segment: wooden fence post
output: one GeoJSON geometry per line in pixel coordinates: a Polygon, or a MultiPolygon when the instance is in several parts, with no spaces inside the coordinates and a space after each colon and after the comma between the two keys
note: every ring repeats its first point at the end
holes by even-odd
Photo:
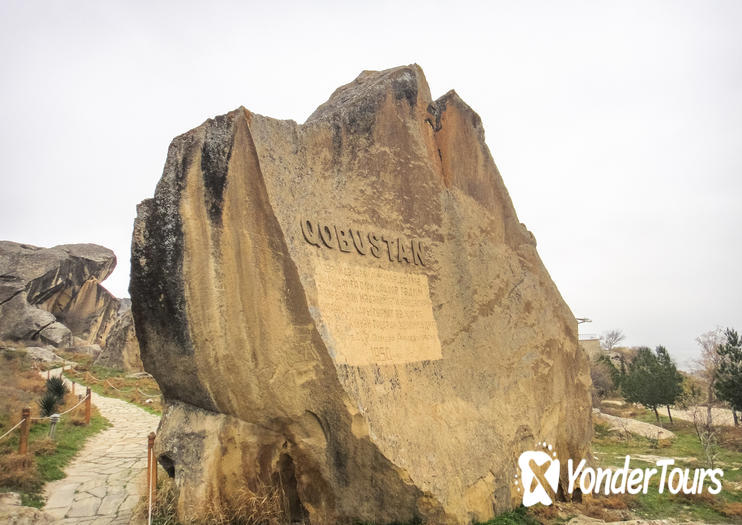
{"type": "Polygon", "coordinates": [[[91,392],[91,388],[87,386],[86,391],[85,414],[85,424],[88,425],[90,424],[91,416],[91,403],[92,397],[91,392]]]}
{"type": "Polygon", "coordinates": [[[18,453],[22,455],[26,454],[28,450],[28,440],[30,429],[31,422],[30,411],[30,407],[26,407],[22,409],[22,416],[23,422],[21,426],[21,430],[18,453]]]}
{"type": "Polygon", "coordinates": [[[156,436],[155,432],[151,432],[148,437],[148,446],[147,459],[148,463],[147,470],[147,482],[148,498],[151,498],[152,505],[154,505],[156,497],[157,475],[157,463],[154,459],[154,451],[153,449],[156,436]]]}
{"type": "Polygon", "coordinates": [[[75,383],[73,380],[71,383],[71,392],[74,397],[75,394],[75,383]]]}
{"type": "Polygon", "coordinates": [[[47,373],[47,380],[50,379],[50,371],[48,368],[47,373]]]}

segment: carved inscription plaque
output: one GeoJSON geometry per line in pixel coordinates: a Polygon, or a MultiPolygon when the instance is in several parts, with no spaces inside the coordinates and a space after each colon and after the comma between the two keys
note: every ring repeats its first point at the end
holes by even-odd
{"type": "Polygon", "coordinates": [[[329,344],[337,362],[355,366],[374,364],[398,364],[417,361],[442,359],[441,347],[429,292],[427,276],[318,260],[315,276],[320,314],[329,344]]]}

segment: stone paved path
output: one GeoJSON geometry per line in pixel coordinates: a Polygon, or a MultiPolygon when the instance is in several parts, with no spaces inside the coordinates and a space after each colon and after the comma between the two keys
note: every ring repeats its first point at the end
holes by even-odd
{"type": "MultiPolygon", "coordinates": [[[[133,510],[142,495],[146,492],[147,436],[156,429],[160,418],[124,401],[103,396],[93,393],[92,402],[113,426],[90,438],[82,449],[65,470],[66,478],[47,484],[45,489],[47,500],[44,511],[55,518],[59,524],[133,524],[133,510]]],[[[61,369],[54,369],[52,375],[61,375],[61,369]]]]}

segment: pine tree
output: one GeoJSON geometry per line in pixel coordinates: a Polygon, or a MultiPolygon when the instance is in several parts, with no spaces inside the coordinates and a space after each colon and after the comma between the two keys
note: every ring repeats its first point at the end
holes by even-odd
{"type": "MultiPolygon", "coordinates": [[[[717,347],[717,352],[721,358],[716,374],[715,390],[718,398],[729,403],[735,413],[742,410],[742,341],[736,331],[732,329],[725,330],[726,342],[717,347]]],[[[737,424],[737,420],[735,416],[735,424],[737,424]]]]}
{"type": "Polygon", "coordinates": [[[682,391],[682,378],[664,346],[658,346],[654,354],[648,346],[639,348],[635,357],[628,367],[628,371],[621,381],[621,386],[625,399],[629,402],[639,403],[652,410],[655,414],[657,422],[659,422],[658,406],[667,405],[669,414],[669,405],[673,404],[682,391]]]}
{"type": "Polygon", "coordinates": [[[682,376],[678,371],[676,366],[665,347],[659,345],[656,349],[656,353],[659,370],[659,375],[658,379],[662,387],[660,404],[664,404],[667,408],[669,420],[671,424],[673,423],[671,414],[670,407],[683,392],[682,384],[683,380],[682,376]]]}

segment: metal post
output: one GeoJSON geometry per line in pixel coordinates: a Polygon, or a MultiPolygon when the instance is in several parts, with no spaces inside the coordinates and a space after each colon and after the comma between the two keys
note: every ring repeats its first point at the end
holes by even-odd
{"type": "Polygon", "coordinates": [[[72,388],[71,391],[74,396],[75,393],[75,383],[73,380],[71,383],[72,388]]]}
{"type": "Polygon", "coordinates": [[[60,415],[58,414],[54,414],[50,416],[50,421],[49,438],[52,439],[54,438],[54,434],[55,432],[56,426],[60,419],[60,415]]]}
{"type": "Polygon", "coordinates": [[[91,401],[92,397],[91,392],[91,388],[87,386],[86,391],[85,414],[85,424],[88,425],[90,424],[91,414],[91,401]]]}
{"type": "Polygon", "coordinates": [[[31,420],[30,415],[30,407],[26,407],[22,409],[22,416],[23,422],[21,426],[21,430],[18,453],[24,456],[28,451],[28,440],[30,429],[31,420]]]}

